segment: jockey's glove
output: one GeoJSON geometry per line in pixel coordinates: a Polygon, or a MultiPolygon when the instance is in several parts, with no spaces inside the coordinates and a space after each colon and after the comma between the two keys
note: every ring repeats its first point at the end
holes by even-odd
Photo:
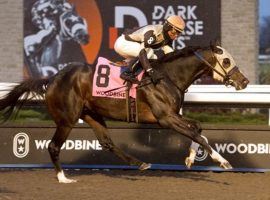
{"type": "Polygon", "coordinates": [[[149,75],[150,76],[153,83],[155,85],[160,81],[161,77],[157,71],[152,68],[147,69],[146,71],[149,75]]]}

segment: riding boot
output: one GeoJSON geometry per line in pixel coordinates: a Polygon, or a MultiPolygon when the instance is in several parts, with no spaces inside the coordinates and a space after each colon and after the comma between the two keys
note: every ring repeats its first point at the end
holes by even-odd
{"type": "Polygon", "coordinates": [[[138,72],[140,68],[138,66],[137,68],[139,60],[137,59],[135,59],[130,62],[128,68],[127,66],[127,70],[123,71],[120,75],[120,79],[121,78],[126,81],[130,82],[134,84],[138,84],[139,82],[139,81],[136,77],[138,74],[138,72]]]}
{"type": "Polygon", "coordinates": [[[132,72],[135,76],[136,77],[141,73],[143,69],[141,65],[139,64],[139,60],[137,60],[138,62],[134,65],[132,67],[132,72]]]}

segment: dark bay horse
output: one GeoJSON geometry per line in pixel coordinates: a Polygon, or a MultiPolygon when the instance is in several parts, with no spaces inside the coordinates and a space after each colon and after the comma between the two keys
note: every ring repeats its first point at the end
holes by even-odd
{"type": "MultiPolygon", "coordinates": [[[[53,77],[45,79],[31,79],[23,81],[9,92],[6,97],[0,100],[0,108],[6,120],[10,117],[18,104],[20,105],[19,99],[26,100],[28,95],[32,93],[39,95],[44,95],[47,108],[57,126],[57,128],[48,148],[51,158],[56,170],[58,181],[64,183],[75,182],[73,180],[66,178],[60,164],[59,156],[61,147],[66,140],[71,130],[80,117],[82,119],[92,127],[103,148],[112,152],[131,165],[137,165],[142,170],[150,168],[151,165],[143,162],[124,152],[116,146],[108,135],[107,129],[103,117],[111,118],[125,121],[127,118],[125,109],[125,100],[96,97],[92,96],[92,83],[95,66],[91,66],[81,63],[71,63],[65,68],[53,77]]],[[[183,118],[179,113],[180,107],[182,106],[185,92],[190,85],[204,74],[212,70],[213,78],[230,85],[234,86],[237,90],[244,89],[247,85],[249,81],[238,69],[231,55],[223,48],[216,46],[202,48],[188,48],[168,54],[156,61],[152,62],[152,65],[163,78],[156,85],[152,84],[149,76],[145,74],[142,80],[142,85],[138,91],[138,96],[141,102],[138,109],[139,119],[140,123],[158,123],[163,127],[170,128],[179,133],[189,138],[193,141],[203,146],[209,153],[214,161],[219,162],[222,167],[226,169],[232,168],[228,161],[226,160],[209,145],[201,134],[201,127],[199,122],[183,118]],[[144,84],[143,82],[150,80],[150,84],[144,84]]],[[[192,154],[186,161],[187,166],[190,167],[194,160],[192,154]]],[[[197,148],[191,147],[195,152],[197,148]]]]}

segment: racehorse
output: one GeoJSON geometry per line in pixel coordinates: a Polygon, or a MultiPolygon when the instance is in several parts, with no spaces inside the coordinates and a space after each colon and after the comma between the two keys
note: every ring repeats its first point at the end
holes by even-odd
{"type": "MultiPolygon", "coordinates": [[[[131,165],[137,165],[142,170],[150,168],[151,164],[145,163],[136,158],[127,154],[115,145],[109,136],[103,117],[126,121],[127,118],[125,108],[125,100],[96,97],[92,96],[93,76],[96,67],[83,63],[71,63],[53,77],[44,79],[31,79],[23,81],[9,92],[6,97],[0,100],[0,109],[3,113],[6,120],[12,115],[17,105],[21,105],[20,100],[24,102],[32,92],[38,95],[44,95],[47,108],[57,126],[56,130],[48,148],[49,153],[57,174],[58,181],[64,183],[68,183],[76,181],[66,177],[61,166],[59,158],[61,146],[66,140],[72,128],[78,120],[80,118],[90,125],[103,148],[112,152],[131,165]]],[[[224,48],[217,46],[211,46],[203,48],[188,48],[170,53],[155,61],[151,62],[152,66],[162,77],[157,84],[153,84],[148,74],[144,74],[139,88],[137,92],[141,102],[141,107],[137,110],[140,117],[139,121],[143,123],[159,123],[162,127],[169,128],[189,138],[195,142],[203,146],[211,156],[213,160],[219,162],[221,167],[228,169],[232,168],[229,162],[225,159],[209,145],[201,134],[202,129],[199,122],[192,120],[186,119],[178,113],[183,103],[185,92],[190,85],[204,74],[212,72],[213,78],[222,82],[227,85],[232,85],[238,90],[245,88],[249,82],[247,78],[241,73],[232,57],[224,48]]],[[[187,166],[190,167],[192,163],[192,156],[190,156],[186,162],[187,166]]]]}
{"type": "MultiPolygon", "coordinates": [[[[32,65],[31,68],[38,67],[38,74],[45,76],[53,75],[57,73],[59,68],[65,67],[65,63],[75,61],[79,61],[83,62],[86,60],[83,54],[81,49],[80,44],[86,45],[89,40],[89,36],[87,28],[87,21],[77,14],[74,7],[71,9],[66,11],[61,14],[58,21],[58,25],[57,32],[44,42],[43,46],[37,54],[35,58],[30,65],[32,65]],[[70,49],[72,49],[72,53],[70,53],[70,49]]],[[[31,40],[31,37],[37,37],[34,35],[30,35],[25,38],[25,41],[31,40]]],[[[35,74],[32,75],[35,76],[35,74]]]]}

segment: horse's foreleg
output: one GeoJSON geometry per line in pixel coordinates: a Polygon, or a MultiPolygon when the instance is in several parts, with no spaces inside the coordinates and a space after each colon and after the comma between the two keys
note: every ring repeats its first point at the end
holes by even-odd
{"type": "Polygon", "coordinates": [[[205,139],[201,136],[200,131],[197,130],[197,127],[192,126],[192,124],[187,122],[189,121],[182,118],[176,114],[170,114],[159,119],[159,123],[165,127],[170,127],[174,129],[176,131],[184,135],[200,145],[205,149],[206,149],[214,161],[216,161],[220,162],[220,166],[226,169],[231,169],[232,167],[226,159],[225,159],[210,146],[205,139]]]}
{"type": "Polygon", "coordinates": [[[190,169],[192,165],[193,165],[195,160],[196,154],[200,145],[197,143],[193,141],[192,141],[191,145],[189,149],[189,156],[185,159],[185,163],[187,167],[188,168],[190,169]]]}
{"type": "MultiPolygon", "coordinates": [[[[185,159],[185,163],[188,169],[189,167],[189,170],[194,163],[197,152],[200,145],[200,144],[197,143],[192,140],[192,142],[189,149],[189,156],[185,159]]],[[[198,133],[201,134],[202,130],[201,124],[198,121],[190,119],[182,118],[184,119],[188,122],[186,123],[192,124],[192,128],[193,126],[195,130],[197,130],[198,133]]],[[[203,135],[202,137],[204,137],[203,135]]]]}
{"type": "Polygon", "coordinates": [[[66,177],[60,163],[59,156],[61,148],[63,144],[66,140],[71,130],[71,127],[59,126],[58,126],[54,135],[49,145],[48,150],[49,151],[52,162],[53,163],[57,174],[57,178],[60,184],[61,183],[69,183],[76,182],[76,180],[66,178],[66,177]]]}
{"type": "Polygon", "coordinates": [[[93,119],[93,117],[88,115],[84,115],[83,117],[82,115],[82,119],[92,127],[95,133],[95,134],[101,145],[105,150],[108,150],[112,152],[122,159],[123,160],[131,165],[138,165],[140,170],[145,170],[151,167],[151,164],[148,164],[141,161],[125,153],[119,148],[115,145],[107,133],[107,129],[104,122],[102,118],[96,115],[93,119]]]}
{"type": "Polygon", "coordinates": [[[211,148],[212,149],[212,153],[210,155],[211,157],[215,162],[219,162],[220,163],[220,167],[224,168],[225,169],[231,169],[233,168],[230,163],[217,152],[213,149],[211,148]]]}
{"type": "MultiPolygon", "coordinates": [[[[214,161],[219,162],[221,167],[225,169],[232,169],[232,167],[229,162],[225,159],[218,153],[207,143],[211,148],[212,152],[212,154],[210,154],[211,157],[214,161]]],[[[192,167],[191,166],[194,162],[197,151],[200,145],[197,143],[193,141],[190,147],[190,153],[189,157],[186,158],[185,162],[188,168],[192,167]]],[[[201,135],[202,130],[201,126],[199,122],[191,119],[185,119],[189,124],[193,124],[191,125],[195,128],[195,132],[197,128],[197,132],[203,137],[206,142],[207,140],[207,138],[205,136],[201,135]]]]}

